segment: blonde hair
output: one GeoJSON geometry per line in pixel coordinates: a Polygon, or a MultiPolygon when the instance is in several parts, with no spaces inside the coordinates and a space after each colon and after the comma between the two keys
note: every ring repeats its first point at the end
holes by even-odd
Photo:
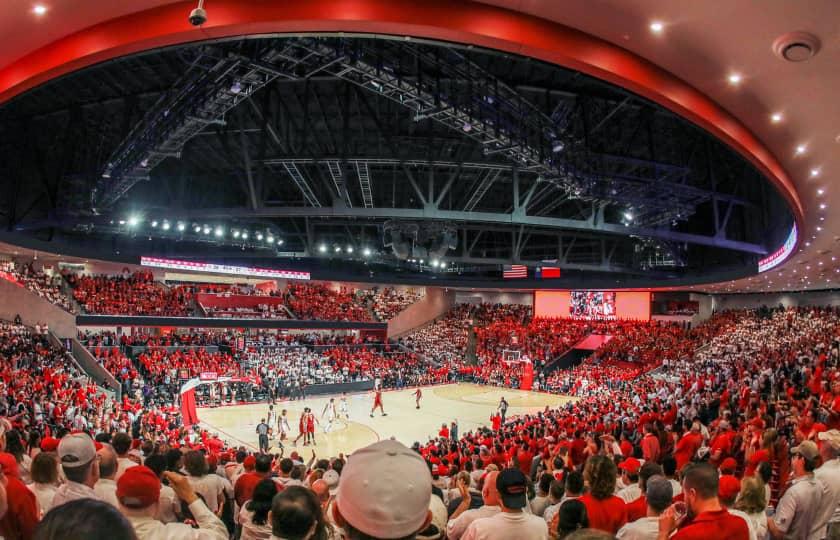
{"type": "Polygon", "coordinates": [[[762,479],[756,476],[747,476],[742,479],[739,499],[735,502],[735,509],[740,510],[748,514],[752,514],[764,511],[767,502],[766,500],[765,485],[762,479]]]}

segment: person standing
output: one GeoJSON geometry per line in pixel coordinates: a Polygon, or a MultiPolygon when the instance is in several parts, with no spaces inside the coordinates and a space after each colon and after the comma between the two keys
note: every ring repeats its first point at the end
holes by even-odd
{"type": "Polygon", "coordinates": [[[280,435],[280,441],[279,445],[281,448],[283,447],[282,442],[288,435],[291,431],[287,415],[287,410],[283,409],[280,416],[278,417],[277,424],[278,431],[280,435]]]}
{"type": "Polygon", "coordinates": [[[374,416],[374,411],[379,408],[382,416],[387,416],[387,414],[384,410],[382,399],[382,391],[380,387],[376,387],[374,391],[374,403],[370,413],[370,417],[373,418],[374,416]]]}
{"type": "Polygon", "coordinates": [[[813,473],[820,455],[817,445],[812,441],[806,440],[791,449],[791,467],[793,474],[793,479],[790,486],[782,497],[777,506],[776,512],[768,521],[768,530],[773,540],[782,538],[803,539],[819,538],[814,529],[818,529],[820,525],[817,521],[817,514],[820,508],[820,501],[823,490],[823,484],[816,480],[813,473]]]}
{"type": "Polygon", "coordinates": [[[501,419],[501,424],[503,425],[505,423],[506,415],[509,406],[508,403],[502,395],[497,409],[500,415],[501,419]]]}
{"type": "Polygon", "coordinates": [[[466,540],[502,540],[518,538],[538,540],[548,540],[548,528],[546,522],[540,517],[523,511],[527,503],[527,490],[528,478],[518,469],[504,469],[496,478],[496,484],[500,500],[501,512],[491,517],[475,520],[467,529],[462,538],[466,540]]]}
{"type": "Polygon", "coordinates": [[[327,420],[327,424],[324,428],[324,433],[328,433],[332,429],[334,421],[336,420],[337,414],[334,398],[330,398],[329,402],[326,404],[322,413],[322,419],[326,416],[327,420]]]}
{"type": "Polygon", "coordinates": [[[349,405],[346,393],[343,393],[340,399],[339,406],[339,413],[344,416],[346,421],[349,421],[349,405]]]}
{"type": "MultiPolygon", "coordinates": [[[[315,440],[315,424],[319,423],[314,413],[309,408],[308,410],[306,420],[306,429],[308,440],[311,444],[316,445],[315,440]]],[[[305,445],[307,439],[305,437],[305,445]]]]}
{"type": "Polygon", "coordinates": [[[820,502],[820,508],[817,515],[817,524],[825,528],[822,533],[824,538],[840,538],[840,431],[833,429],[817,434],[820,441],[820,452],[822,459],[822,466],[815,470],[815,478],[822,483],[825,489],[820,502]]]}
{"type": "Polygon", "coordinates": [[[416,409],[420,410],[420,401],[422,396],[422,392],[420,387],[418,386],[413,394],[415,398],[416,409]]]}
{"type": "Polygon", "coordinates": [[[262,418],[260,422],[256,428],[256,432],[258,435],[259,445],[259,449],[261,453],[267,453],[269,446],[269,441],[268,434],[270,429],[268,424],[266,424],[265,418],[262,418]]]}

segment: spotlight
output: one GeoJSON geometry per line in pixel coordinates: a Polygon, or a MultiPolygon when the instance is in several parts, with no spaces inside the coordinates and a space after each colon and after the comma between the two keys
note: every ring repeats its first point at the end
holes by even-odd
{"type": "Polygon", "coordinates": [[[319,252],[324,253],[328,250],[327,249],[326,245],[322,244],[320,244],[318,248],[319,252]]]}
{"type": "Polygon", "coordinates": [[[125,225],[126,223],[126,221],[124,220],[119,220],[119,225],[125,225]]]}
{"type": "Polygon", "coordinates": [[[340,253],[341,251],[341,247],[339,246],[335,246],[334,250],[336,253],[340,253]]]}
{"type": "Polygon", "coordinates": [[[658,34],[662,32],[664,28],[664,26],[662,22],[658,21],[652,21],[649,27],[652,32],[658,34]]]}
{"type": "Polygon", "coordinates": [[[778,123],[782,121],[783,117],[782,113],[776,112],[778,113],[773,113],[771,116],[771,122],[774,123],[778,123]]]}
{"type": "Polygon", "coordinates": [[[440,263],[440,267],[442,268],[446,268],[447,267],[447,263],[445,261],[441,261],[440,263]]]}
{"type": "Polygon", "coordinates": [[[224,233],[223,228],[221,227],[216,227],[215,232],[215,236],[218,237],[222,237],[224,233]]]}
{"type": "Polygon", "coordinates": [[[630,212],[625,212],[624,214],[624,218],[629,221],[632,221],[633,219],[633,214],[630,212]]]}
{"type": "Polygon", "coordinates": [[[134,227],[138,225],[140,221],[138,217],[136,216],[130,216],[128,220],[128,224],[130,227],[134,227]]]}
{"type": "Polygon", "coordinates": [[[800,155],[804,154],[807,150],[807,145],[803,144],[799,144],[795,149],[795,153],[796,155],[800,155]]]}
{"type": "Polygon", "coordinates": [[[40,4],[36,4],[38,5],[33,6],[32,11],[35,15],[39,16],[43,16],[47,13],[48,9],[46,6],[40,4]]]}
{"type": "Polygon", "coordinates": [[[741,83],[742,79],[742,75],[738,73],[732,73],[728,76],[728,80],[731,85],[737,85],[741,83]]]}
{"type": "Polygon", "coordinates": [[[435,268],[437,268],[439,266],[439,262],[436,260],[432,260],[431,262],[431,266],[435,268]]]}
{"type": "Polygon", "coordinates": [[[282,245],[284,244],[284,240],[282,239],[278,239],[277,242],[278,245],[282,245]]]}
{"type": "Polygon", "coordinates": [[[199,225],[195,225],[193,228],[193,229],[195,233],[199,233],[201,231],[201,227],[199,225]]]}
{"type": "Polygon", "coordinates": [[[352,254],[354,252],[354,248],[352,246],[348,246],[346,249],[347,252],[352,254]]]}
{"type": "Polygon", "coordinates": [[[266,239],[266,240],[269,244],[273,244],[275,240],[275,238],[271,235],[269,235],[266,239]]]}
{"type": "Polygon", "coordinates": [[[205,225],[203,229],[203,233],[206,235],[210,233],[211,232],[211,228],[210,227],[205,225]]]}
{"type": "Polygon", "coordinates": [[[472,130],[472,127],[470,123],[468,122],[464,122],[463,126],[462,124],[462,129],[463,131],[468,133],[469,132],[472,130]]]}
{"type": "Polygon", "coordinates": [[[258,232],[256,235],[256,239],[259,241],[262,241],[263,239],[263,234],[258,232]]]}
{"type": "Polygon", "coordinates": [[[183,222],[178,222],[177,226],[177,230],[180,232],[182,232],[185,230],[186,226],[183,222]]]}
{"type": "Polygon", "coordinates": [[[230,88],[230,92],[234,94],[237,94],[241,93],[242,89],[242,85],[239,81],[235,81],[230,88]]]}
{"type": "Polygon", "coordinates": [[[233,230],[232,233],[233,238],[237,238],[238,239],[240,235],[240,232],[237,230],[233,230]]]}
{"type": "Polygon", "coordinates": [[[162,225],[162,229],[166,231],[168,231],[169,230],[171,226],[169,222],[168,221],[164,221],[162,225]]]}
{"type": "Polygon", "coordinates": [[[363,254],[365,257],[369,257],[371,254],[372,253],[370,249],[368,248],[364,248],[363,253],[363,254]]]}
{"type": "Polygon", "coordinates": [[[151,223],[151,227],[156,228],[158,225],[158,221],[154,220],[151,223]]]}
{"type": "Polygon", "coordinates": [[[247,231],[243,231],[241,234],[241,238],[244,240],[247,240],[249,235],[247,231]]]}
{"type": "Polygon", "coordinates": [[[564,143],[561,141],[555,141],[552,147],[552,151],[555,153],[558,153],[563,151],[565,147],[564,143]]]}

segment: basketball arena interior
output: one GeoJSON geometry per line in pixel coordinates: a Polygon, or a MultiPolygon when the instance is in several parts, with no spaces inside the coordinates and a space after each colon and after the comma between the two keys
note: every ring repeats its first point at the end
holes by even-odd
{"type": "Polygon", "coordinates": [[[840,540],[840,190],[840,6],[832,0],[766,1],[560,0],[5,0],[0,3],[0,443],[0,540],[652,539],[840,540]]]}

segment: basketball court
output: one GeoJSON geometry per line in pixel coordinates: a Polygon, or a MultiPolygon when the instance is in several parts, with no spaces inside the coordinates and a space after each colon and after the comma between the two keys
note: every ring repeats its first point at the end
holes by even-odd
{"type": "MultiPolygon", "coordinates": [[[[407,445],[417,441],[426,442],[429,436],[437,434],[442,424],[458,420],[460,434],[490,424],[489,419],[503,395],[509,403],[508,417],[518,414],[541,411],[547,406],[556,407],[575,399],[571,397],[463,383],[430,387],[424,387],[420,410],[415,409],[414,388],[383,392],[383,403],[388,416],[382,417],[377,410],[374,419],[369,416],[373,401],[373,393],[347,395],[350,406],[350,420],[340,419],[334,423],[331,432],[325,434],[326,418],[320,418],[329,397],[335,397],[337,403],[340,396],[326,396],[309,397],[305,400],[277,402],[274,407],[278,414],[285,408],[288,412],[292,440],[298,435],[298,418],[305,407],[310,407],[321,424],[316,426],[316,446],[307,448],[303,453],[302,439],[295,448],[290,441],[284,441],[287,456],[294,448],[306,459],[310,454],[310,448],[314,448],[319,457],[336,456],[340,453],[348,454],[359,448],[392,436],[407,445]]],[[[218,432],[222,439],[235,446],[244,445],[254,450],[258,448],[256,425],[267,415],[268,403],[261,403],[214,408],[198,408],[198,415],[201,425],[212,432],[218,432]]],[[[272,438],[270,452],[280,452],[272,438]]]]}

